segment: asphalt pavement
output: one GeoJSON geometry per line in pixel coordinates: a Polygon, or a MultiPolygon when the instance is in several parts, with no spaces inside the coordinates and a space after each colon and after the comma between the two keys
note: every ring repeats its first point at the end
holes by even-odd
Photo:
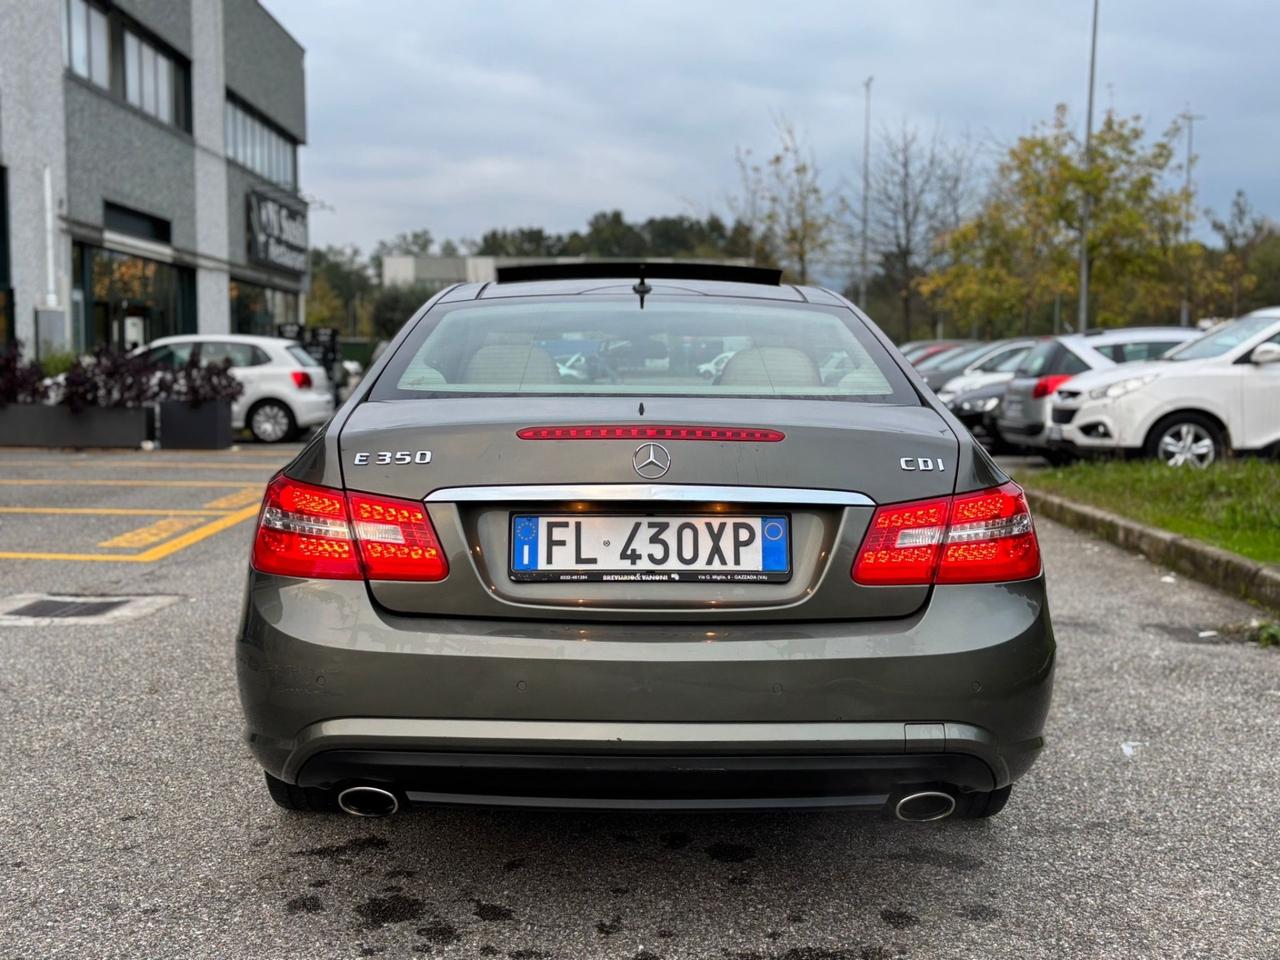
{"type": "Polygon", "coordinates": [[[848,813],[554,813],[435,809],[375,821],[286,813],[271,805],[255,764],[242,744],[233,670],[233,642],[257,490],[289,451],[248,446],[239,452],[63,454],[12,450],[0,454],[0,615],[17,595],[147,596],[141,607],[119,606],[98,621],[49,623],[33,615],[0,631],[0,958],[154,958],[505,957],[513,959],[879,960],[936,957],[1278,958],[1280,948],[1280,652],[1224,641],[1210,632],[1256,614],[1250,607],[1086,536],[1040,522],[1060,655],[1047,752],[993,821],[904,824],[848,813]]]}

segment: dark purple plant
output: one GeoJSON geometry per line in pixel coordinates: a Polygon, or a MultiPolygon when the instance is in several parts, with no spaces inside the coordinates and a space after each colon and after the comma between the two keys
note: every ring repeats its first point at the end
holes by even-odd
{"type": "Polygon", "coordinates": [[[0,347],[0,407],[14,403],[22,403],[26,404],[43,402],[48,392],[48,388],[42,368],[38,361],[22,361],[21,343],[16,341],[0,347]]]}

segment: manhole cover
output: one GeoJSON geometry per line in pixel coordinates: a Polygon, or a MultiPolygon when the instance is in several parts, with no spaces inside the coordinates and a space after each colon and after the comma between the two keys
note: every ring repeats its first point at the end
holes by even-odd
{"type": "Polygon", "coordinates": [[[9,611],[9,615],[16,616],[53,618],[62,619],[80,617],[97,617],[128,602],[127,600],[90,600],[57,598],[38,600],[9,611]]]}
{"type": "Polygon", "coordinates": [[[16,594],[0,599],[0,626],[49,626],[65,624],[100,624],[138,618],[155,612],[175,602],[179,597],[171,595],[105,595],[37,594],[16,594]]]}

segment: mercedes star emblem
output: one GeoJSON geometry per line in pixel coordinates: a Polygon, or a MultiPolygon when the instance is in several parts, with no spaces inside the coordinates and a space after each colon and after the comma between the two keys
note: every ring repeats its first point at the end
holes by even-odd
{"type": "Polygon", "coordinates": [[[653,480],[663,477],[669,470],[671,465],[671,456],[668,450],[661,444],[651,442],[643,444],[637,448],[633,456],[633,465],[635,470],[642,478],[653,480]]]}

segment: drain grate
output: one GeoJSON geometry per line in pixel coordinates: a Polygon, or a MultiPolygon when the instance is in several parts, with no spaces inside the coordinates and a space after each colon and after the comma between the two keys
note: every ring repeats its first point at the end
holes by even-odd
{"type": "Polygon", "coordinates": [[[49,618],[57,619],[98,617],[129,602],[128,599],[108,600],[90,600],[63,598],[41,599],[7,611],[8,616],[49,618]]]}
{"type": "Polygon", "coordinates": [[[179,598],[172,595],[93,595],[28,593],[0,598],[0,626],[50,626],[80,624],[103,624],[146,616],[172,604],[179,598]]]}

